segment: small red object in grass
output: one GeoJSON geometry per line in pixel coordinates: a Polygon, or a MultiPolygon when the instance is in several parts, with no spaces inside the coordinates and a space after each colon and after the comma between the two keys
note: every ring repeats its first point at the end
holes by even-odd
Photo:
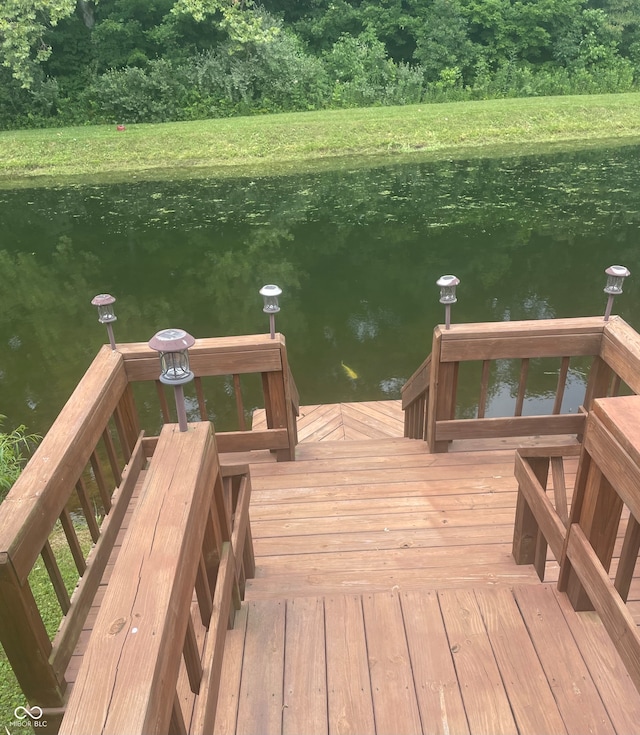
{"type": "Polygon", "coordinates": [[[117,125],[117,131],[122,132],[120,131],[125,131],[126,129],[125,125],[117,125]]]}

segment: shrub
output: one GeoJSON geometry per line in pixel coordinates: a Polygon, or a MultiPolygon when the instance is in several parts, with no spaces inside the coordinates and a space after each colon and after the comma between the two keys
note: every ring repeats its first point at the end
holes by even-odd
{"type": "Polygon", "coordinates": [[[188,91],[183,73],[168,61],[161,59],[150,61],[147,68],[129,67],[119,70],[111,70],[99,76],[87,92],[89,104],[100,121],[109,122],[163,122],[183,119],[188,95],[188,91]]]}
{"type": "MultiPolygon", "coordinates": [[[[4,498],[18,477],[26,460],[24,453],[29,453],[35,444],[39,441],[40,437],[35,434],[27,434],[25,425],[21,425],[10,432],[0,432],[0,500],[4,498]]],[[[0,415],[0,426],[6,417],[0,415]]]]}

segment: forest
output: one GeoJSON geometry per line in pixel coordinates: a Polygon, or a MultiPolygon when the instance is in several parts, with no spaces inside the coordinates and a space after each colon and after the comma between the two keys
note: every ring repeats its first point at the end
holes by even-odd
{"type": "Polygon", "coordinates": [[[640,89],[640,0],[306,0],[80,0],[2,0],[0,8],[0,129],[10,129],[92,124],[178,121],[308,110],[534,96],[625,92],[640,89]]]}

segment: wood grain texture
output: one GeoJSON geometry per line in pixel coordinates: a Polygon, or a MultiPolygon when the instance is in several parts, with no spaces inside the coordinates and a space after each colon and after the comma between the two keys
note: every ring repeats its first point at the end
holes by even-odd
{"type": "Polygon", "coordinates": [[[216,456],[210,424],[197,424],[190,432],[178,432],[174,425],[164,426],[135,516],[118,557],[69,701],[61,732],[150,733],[166,731],[172,712],[175,690],[199,559],[215,469],[216,456]]]}
{"type": "Polygon", "coordinates": [[[324,607],[322,598],[297,598],[287,602],[286,621],[284,684],[282,723],[282,735],[297,735],[304,733],[311,735],[326,735],[328,728],[326,664],[325,653],[325,630],[324,607]]]}
{"type": "Polygon", "coordinates": [[[403,625],[399,597],[394,593],[384,593],[373,595],[364,595],[362,599],[376,728],[377,735],[394,735],[400,732],[410,735],[414,733],[422,733],[422,727],[411,666],[411,662],[403,625]]]}
{"type": "Polygon", "coordinates": [[[325,596],[326,657],[327,671],[328,717],[329,731],[330,735],[356,735],[375,732],[375,725],[361,597],[357,595],[337,596],[325,596]]]}
{"type": "Polygon", "coordinates": [[[470,590],[464,591],[440,590],[438,594],[444,622],[458,678],[471,733],[479,735],[503,733],[513,735],[518,732],[504,686],[474,593],[470,590]]]}

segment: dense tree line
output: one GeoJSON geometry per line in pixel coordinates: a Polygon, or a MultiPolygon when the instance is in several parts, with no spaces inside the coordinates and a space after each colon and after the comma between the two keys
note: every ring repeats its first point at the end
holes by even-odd
{"type": "Polygon", "coordinates": [[[628,91],[637,88],[640,77],[640,0],[305,0],[262,0],[262,5],[245,0],[0,0],[0,125],[4,128],[109,122],[166,121],[286,111],[515,96],[628,91]]]}

